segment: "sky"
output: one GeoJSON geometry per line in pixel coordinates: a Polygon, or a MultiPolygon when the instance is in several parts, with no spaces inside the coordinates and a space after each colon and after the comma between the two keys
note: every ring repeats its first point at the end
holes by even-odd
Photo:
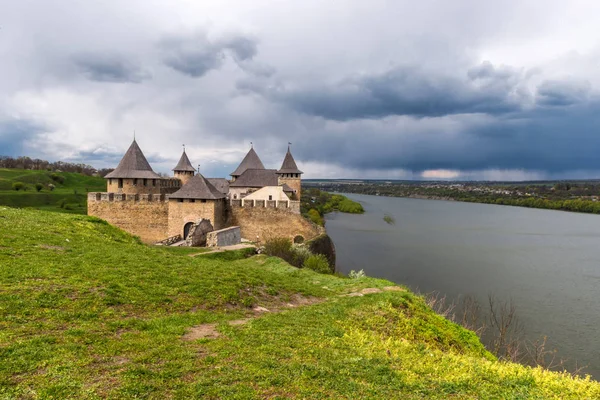
{"type": "Polygon", "coordinates": [[[69,0],[0,0],[0,154],[85,163],[100,168],[116,166],[134,136],[156,172],[169,173],[179,159],[184,143],[189,157],[205,176],[227,177],[252,145],[268,168],[279,168],[288,144],[305,178],[336,178],[514,180],[600,178],[600,36],[597,31],[600,2],[544,0],[409,0],[250,0],[127,0],[79,1],[69,0]]]}

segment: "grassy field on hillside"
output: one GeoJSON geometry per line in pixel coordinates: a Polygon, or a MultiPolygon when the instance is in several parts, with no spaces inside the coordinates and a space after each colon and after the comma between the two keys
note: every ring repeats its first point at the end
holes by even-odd
{"type": "Polygon", "coordinates": [[[313,398],[421,399],[426,398],[542,398],[571,399],[600,398],[600,384],[594,381],[498,361],[485,350],[474,334],[433,313],[420,297],[387,281],[370,278],[350,279],[294,268],[281,260],[260,255],[249,257],[245,252],[190,255],[193,250],[145,246],[127,234],[93,217],[0,207],[0,399],[69,398],[183,398],[313,398]],[[356,295],[365,288],[372,288],[363,295],[356,295]],[[397,290],[373,290],[392,287],[397,290]]]}
{"type": "Polygon", "coordinates": [[[106,184],[104,178],[88,176],[76,173],[42,171],[34,170],[0,169],[0,205],[5,205],[13,207],[27,207],[51,211],[58,211],[68,213],[86,214],[87,192],[100,191],[106,190],[106,184]],[[22,182],[27,189],[17,191],[13,189],[13,183],[22,182]],[[39,183],[43,188],[38,192],[34,186],[39,183]],[[53,190],[49,190],[51,185],[55,186],[53,190]]]}

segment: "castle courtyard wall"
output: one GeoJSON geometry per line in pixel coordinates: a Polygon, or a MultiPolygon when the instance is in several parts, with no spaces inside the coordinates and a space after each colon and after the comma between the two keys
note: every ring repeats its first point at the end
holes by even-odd
{"type": "Polygon", "coordinates": [[[164,195],[142,195],[107,193],[88,193],[88,214],[106,220],[111,224],[141,238],[141,240],[147,243],[154,243],[166,238],[168,230],[168,203],[164,195]]]}
{"type": "Polygon", "coordinates": [[[295,202],[290,202],[290,207],[285,207],[281,206],[275,207],[274,201],[266,207],[254,206],[249,202],[241,206],[239,202],[232,201],[229,212],[230,216],[229,225],[239,226],[241,231],[241,236],[246,239],[253,241],[258,237],[261,242],[272,238],[281,237],[293,239],[296,235],[300,235],[307,239],[313,238],[324,232],[324,229],[310,222],[300,215],[299,210],[296,206],[295,202]]]}

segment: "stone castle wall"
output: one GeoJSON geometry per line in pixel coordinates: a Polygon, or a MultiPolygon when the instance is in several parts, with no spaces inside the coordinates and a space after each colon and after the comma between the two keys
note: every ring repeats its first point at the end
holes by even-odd
{"type": "Polygon", "coordinates": [[[181,188],[182,184],[180,180],[175,178],[151,179],[109,178],[107,181],[107,193],[124,194],[168,194],[173,193],[181,188]],[[122,187],[118,187],[121,180],[122,187]]]}
{"type": "Polygon", "coordinates": [[[252,241],[256,241],[257,235],[261,243],[270,238],[281,237],[286,237],[293,239],[296,235],[300,235],[307,239],[313,238],[324,232],[324,229],[308,221],[300,215],[299,202],[290,201],[289,205],[285,202],[263,201],[259,204],[265,203],[267,206],[255,206],[259,201],[254,202],[244,201],[244,206],[241,205],[242,201],[238,200],[231,200],[229,208],[229,217],[228,225],[235,225],[240,227],[242,237],[252,241]]]}
{"type": "Polygon", "coordinates": [[[120,228],[132,234],[140,237],[143,242],[150,243],[154,243],[164,239],[168,236],[168,202],[165,195],[150,195],[107,193],[93,193],[88,193],[88,215],[99,217],[120,228]]]}
{"type": "Polygon", "coordinates": [[[221,229],[225,227],[225,200],[207,200],[204,202],[197,200],[193,202],[184,198],[182,202],[177,199],[171,199],[168,203],[168,234],[165,236],[174,236],[178,234],[183,235],[184,225],[190,222],[195,223],[201,219],[208,219],[215,229],[221,229]]]}
{"type": "Polygon", "coordinates": [[[299,178],[293,178],[289,177],[279,176],[278,179],[278,184],[281,185],[286,184],[290,187],[295,190],[294,196],[297,201],[301,198],[301,179],[299,178]]]}
{"type": "Polygon", "coordinates": [[[241,243],[241,236],[240,227],[236,226],[223,229],[214,231],[207,233],[206,238],[206,247],[215,247],[228,246],[235,245],[241,243]]]}

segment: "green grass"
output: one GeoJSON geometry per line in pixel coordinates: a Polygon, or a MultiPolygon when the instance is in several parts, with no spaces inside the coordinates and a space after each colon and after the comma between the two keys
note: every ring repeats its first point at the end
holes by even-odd
{"type": "Polygon", "coordinates": [[[87,210],[87,192],[100,191],[106,191],[106,184],[104,178],[87,176],[76,173],[56,172],[12,169],[0,169],[0,205],[5,205],[13,207],[26,207],[49,211],[57,211],[66,213],[85,214],[87,210]],[[12,184],[20,181],[26,185],[27,190],[14,190],[12,184]],[[44,188],[39,192],[35,191],[35,183],[41,183],[44,188]],[[53,175],[61,177],[62,181],[53,179],[53,175]],[[50,190],[50,184],[55,186],[54,190],[50,190]],[[63,204],[62,208],[59,204],[63,204]]]}
{"type": "Polygon", "coordinates": [[[600,383],[499,361],[487,352],[474,334],[433,313],[421,298],[407,291],[384,292],[357,297],[340,296],[366,288],[390,286],[390,282],[371,278],[349,279],[291,267],[280,259],[248,255],[246,251],[190,256],[192,249],[145,246],[131,236],[96,218],[23,209],[0,208],[0,398],[151,398],[155,399],[176,398],[452,398],[600,398],[600,383]],[[205,323],[215,323],[220,336],[213,339],[181,340],[190,327],[205,323]],[[285,307],[300,295],[313,301],[303,306],[285,307]],[[250,308],[258,305],[281,312],[255,315],[250,308]],[[245,317],[254,317],[244,325],[231,326],[226,322],[245,317]]]}

